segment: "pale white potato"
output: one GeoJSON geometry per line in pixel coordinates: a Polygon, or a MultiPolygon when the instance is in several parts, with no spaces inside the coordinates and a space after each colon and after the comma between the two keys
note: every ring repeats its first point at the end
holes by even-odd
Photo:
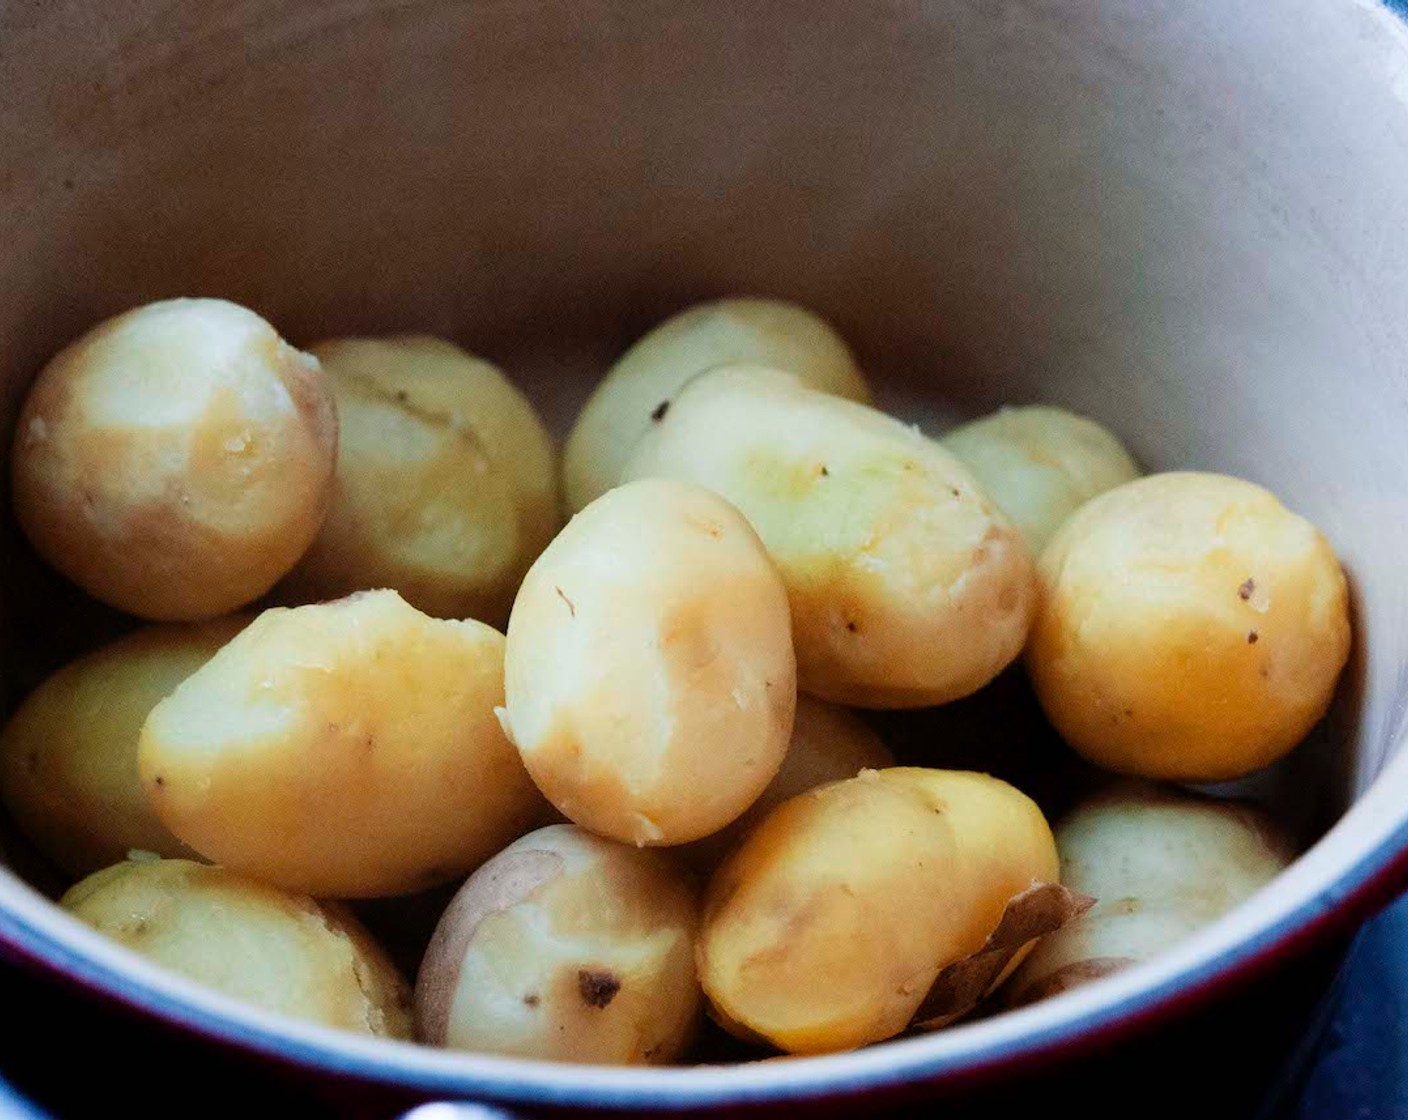
{"type": "Polygon", "coordinates": [[[329,501],[337,447],[336,408],[315,358],[288,346],[261,317],[235,304],[215,299],[176,299],[146,305],[100,324],[50,361],[30,391],[18,421],[11,462],[15,514],[31,542],[47,561],[93,596],[130,613],[157,620],[202,620],[230,612],[261,596],[289,571],[319,532],[329,501]]]}
{"type": "Polygon", "coordinates": [[[276,889],[226,870],[177,859],[123,862],[91,875],[65,893],[60,904],[81,921],[163,967],[267,1011],[367,1035],[405,1039],[411,1036],[411,993],[405,981],[356,919],[340,906],[276,889]]]}
{"type": "Polygon", "coordinates": [[[1275,761],[1296,745],[1325,712],[1350,649],[1351,632],[1346,580],[1331,546],[1312,524],[1288,510],[1269,491],[1248,482],[1217,474],[1182,472],[1151,476],[1125,484],[1088,502],[1064,524],[1041,557],[1039,605],[1027,653],[1027,667],[1043,708],[1058,732],[1086,759],[1107,769],[1136,776],[1192,781],[1238,778],[1275,761]]]}
{"type": "Polygon", "coordinates": [[[940,442],[966,464],[988,496],[1021,531],[1033,555],[1039,555],[1059,526],[1086,501],[1141,474],[1129,452],[1112,432],[1088,418],[1055,406],[1007,407],[945,433],[940,442]]]}
{"type": "Polygon", "coordinates": [[[786,800],[823,784],[856,776],[862,770],[895,766],[895,759],[878,735],[853,711],[799,694],[789,746],[781,766],[773,780],[742,816],[716,833],[679,848],[679,855],[692,867],[704,873],[711,871],[769,811],[786,800]]]}
{"type": "Polygon", "coordinates": [[[1197,796],[1175,788],[1140,782],[1121,782],[1086,801],[1059,823],[1056,832],[1063,883],[1097,899],[1095,906],[1071,924],[1043,938],[1005,990],[1011,1002],[1029,1002],[1105,976],[1167,950],[1258,892],[1294,859],[1294,847],[1267,814],[1248,805],[1197,796]]]}
{"type": "Polygon", "coordinates": [[[795,665],[785,589],[755,532],[730,504],[700,486],[652,479],[611,490],[573,518],[527,573],[507,628],[505,727],[542,792],[569,819],[607,837],[641,845],[673,845],[711,834],[741,815],[768,785],[782,762],[791,732],[796,695],[795,665]]]}
{"type": "Polygon", "coordinates": [[[758,531],[783,577],[790,599],[801,689],[829,701],[876,708],[924,707],[957,699],[981,688],[1018,655],[1025,640],[1035,598],[1032,563],[1018,532],[987,499],[963,463],[919,432],[866,406],[808,389],[787,373],[753,366],[728,366],[693,379],[633,453],[623,477],[671,477],[708,486],[732,502],[758,531]]]}
{"type": "Polygon", "coordinates": [[[787,370],[812,387],[855,400],[868,401],[871,395],[849,348],[831,326],[813,312],[787,301],[749,297],[736,297],[696,305],[668,319],[636,342],[614,365],[583,408],[564,448],[565,490],[569,508],[575,512],[620,481],[620,473],[634,443],[669,406],[672,398],[692,376],[715,366],[747,361],[787,370]]]}
{"type": "Polygon", "coordinates": [[[43,853],[70,875],[81,876],[123,860],[132,849],[173,857],[193,854],[161,822],[148,801],[138,774],[137,756],[140,731],[152,708],[213,656],[251,620],[245,615],[202,624],[149,626],[69,664],[42,683],[20,706],[0,736],[0,793],[13,819],[43,853]]]}
{"type": "Polygon", "coordinates": [[[309,348],[321,363],[336,398],[342,436],[331,509],[320,533],[284,584],[286,593],[304,601],[334,598],[360,589],[390,587],[419,609],[442,618],[476,618],[502,627],[521,577],[558,528],[557,465],[552,440],[532,406],[497,367],[445,341],[423,336],[336,339],[309,348]]]}
{"type": "Polygon", "coordinates": [[[420,968],[415,994],[418,1034],[423,1041],[456,1049],[598,1064],[664,1064],[678,1059],[693,1036],[702,999],[692,957],[698,922],[697,888],[667,853],[624,846],[571,825],[553,825],[524,836],[480,868],[459,891],[441,919],[420,968]]]}
{"type": "Polygon", "coordinates": [[[504,636],[481,622],[435,620],[411,608],[393,592],[377,590],[318,605],[267,610],[152,711],[140,735],[139,769],[148,797],[167,828],[205,857],[262,881],[325,898],[365,897],[412,892],[466,873],[540,819],[544,806],[494,715],[503,698],[504,636]]]}

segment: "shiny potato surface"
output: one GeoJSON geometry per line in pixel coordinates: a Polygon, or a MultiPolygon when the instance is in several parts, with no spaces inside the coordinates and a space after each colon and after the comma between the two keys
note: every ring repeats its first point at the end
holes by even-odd
{"type": "Polygon", "coordinates": [[[1040,600],[1026,664],[1045,712],[1062,736],[1091,763],[1129,775],[1187,781],[1212,781],[1239,777],[1272,763],[1296,745],[1326,711],[1351,643],[1346,580],[1331,546],[1312,524],[1286,509],[1271,493],[1249,482],[1217,474],[1178,472],[1137,479],[1090,501],[1065,524],[1042,555],[1039,568],[1040,600]]]}
{"type": "Polygon", "coordinates": [[[1022,533],[1033,555],[1039,555],[1061,524],[1087,500],[1139,476],[1140,470],[1117,436],[1093,420],[1058,407],[1039,405],[1005,408],[946,432],[940,442],[969,468],[985,492],[1022,533]]]}
{"type": "Polygon", "coordinates": [[[788,585],[801,690],[833,702],[879,708],[926,707],[966,696],[994,678],[1023,648],[1034,602],[1033,566],[1019,534],[983,494],[970,473],[955,457],[910,427],[863,405],[808,389],[786,373],[750,365],[713,370],[693,380],[633,454],[624,477],[673,477],[710,487],[733,503],[758,531],[788,585]]]}
{"type": "Polygon", "coordinates": [[[45,854],[67,873],[80,877],[123,860],[134,849],[171,857],[191,855],[191,850],[174,837],[151,808],[138,775],[137,754],[140,731],[152,708],[213,656],[250,618],[238,616],[202,624],[149,626],[63,667],[26,698],[0,736],[0,793],[14,820],[45,854]]]}
{"type": "Polygon", "coordinates": [[[568,439],[564,454],[565,485],[569,508],[575,512],[618,483],[630,449],[689,379],[710,367],[741,362],[755,362],[789,371],[818,390],[861,401],[870,400],[869,390],[847,345],[829,324],[807,309],[786,301],[748,297],[736,297],[696,305],[668,319],[635,343],[613,366],[584,407],[568,439]]]}
{"type": "Polygon", "coordinates": [[[515,603],[508,628],[504,725],[538,786],[567,818],[605,836],[634,844],[673,845],[707,836],[741,815],[771,781],[781,763],[791,731],[796,697],[795,666],[785,589],[758,537],[733,507],[701,486],[652,479],[611,490],[574,517],[529,571],[515,603]]]}
{"type": "Polygon", "coordinates": [[[558,527],[557,463],[551,439],[531,404],[496,367],[443,340],[421,336],[334,339],[309,348],[321,363],[336,398],[342,439],[330,511],[320,533],[284,585],[285,592],[304,601],[333,598],[359,590],[389,586],[426,613],[445,618],[474,618],[502,627],[521,577],[558,527]]]}
{"type": "Polygon", "coordinates": [[[66,893],[60,905],[88,925],[161,966],[265,1010],[366,1035],[403,1039],[411,1036],[410,989],[362,926],[341,906],[273,888],[227,870],[179,859],[126,861],[89,876],[66,893]]]}
{"type": "Polygon", "coordinates": [[[328,506],[337,447],[336,409],[316,360],[286,344],[266,321],[241,306],[215,299],[176,299],[146,305],[104,322],[61,352],[41,372],[19,416],[11,463],[15,515],[32,543],[47,561],[93,596],[125,611],[157,621],[206,620],[242,607],[270,589],[293,566],[318,533],[328,506]]]}
{"type": "Polygon", "coordinates": [[[408,893],[468,872],[539,819],[544,806],[494,715],[503,698],[503,636],[480,622],[430,619],[387,590],[311,606],[268,610],[153,710],[142,730],[138,762],[144,786],[157,813],[174,834],[214,862],[286,889],[332,898],[408,893]]]}
{"type": "Polygon", "coordinates": [[[480,868],[460,890],[442,918],[421,966],[416,988],[418,1032],[423,1041],[458,1049],[597,1064],[664,1064],[678,1059],[695,1032],[701,1000],[692,954],[698,919],[697,887],[667,853],[639,849],[603,839],[573,825],[553,825],[524,836],[480,868]]]}

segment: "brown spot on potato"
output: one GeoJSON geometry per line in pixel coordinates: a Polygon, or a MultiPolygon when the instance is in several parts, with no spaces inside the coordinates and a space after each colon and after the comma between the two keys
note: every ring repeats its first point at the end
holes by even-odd
{"type": "Polygon", "coordinates": [[[1255,630],[1253,630],[1248,632],[1247,640],[1248,644],[1255,644],[1259,639],[1259,633],[1255,630]]]}
{"type": "Polygon", "coordinates": [[[161,775],[156,775],[154,779],[154,784],[159,787],[163,787],[165,784],[165,778],[161,775]]]}
{"type": "Polygon", "coordinates": [[[529,993],[524,995],[523,1000],[524,1005],[530,1008],[535,1008],[539,1006],[540,1002],[540,996],[536,993],[529,993]]]}
{"type": "Polygon", "coordinates": [[[606,970],[583,969],[578,971],[578,989],[583,1001],[590,1006],[600,1009],[606,1008],[614,999],[621,987],[621,982],[614,974],[606,970]]]}
{"type": "Polygon", "coordinates": [[[575,604],[566,594],[561,587],[555,585],[554,589],[558,597],[567,605],[571,617],[575,619],[576,615],[575,604]]]}
{"type": "Polygon", "coordinates": [[[1239,598],[1244,601],[1248,601],[1254,592],[1256,587],[1254,579],[1249,577],[1239,586],[1238,591],[1239,598]]]}
{"type": "Polygon", "coordinates": [[[662,421],[668,413],[671,402],[667,399],[662,401],[651,411],[650,418],[652,421],[657,423],[662,421]]]}

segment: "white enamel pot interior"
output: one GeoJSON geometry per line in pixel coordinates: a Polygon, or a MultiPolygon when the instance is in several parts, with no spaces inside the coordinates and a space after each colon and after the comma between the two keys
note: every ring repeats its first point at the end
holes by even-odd
{"type": "MultiPolygon", "coordinates": [[[[216,294],[254,306],[297,342],[340,333],[421,330],[446,334],[504,363],[563,426],[609,358],[650,323],[694,299],[740,291],[790,296],[825,312],[853,342],[887,405],[925,423],[1034,398],[1064,403],[1114,425],[1151,469],[1186,465],[1235,473],[1269,485],[1327,531],[1350,572],[1356,602],[1356,653],[1328,726],[1260,786],[1290,820],[1319,837],[1304,857],[1252,902],[1155,962],[1021,1011],[847,1055],[727,1068],[581,1069],[373,1042],[267,1017],[156,971],[71,922],[18,876],[0,870],[0,942],[10,954],[215,1038],[318,1068],[457,1098],[663,1109],[938,1085],[1008,1068],[1169,1015],[1359,916],[1397,880],[1408,839],[1408,758],[1400,749],[1408,700],[1408,364],[1408,27],[1370,0],[1109,0],[894,0],[446,2],[88,2],[0,3],[0,415],[7,433],[23,391],[48,354],[102,316],[158,296],[216,294]]],[[[13,694],[113,621],[42,572],[13,538],[3,558],[6,678],[13,694]]]]}

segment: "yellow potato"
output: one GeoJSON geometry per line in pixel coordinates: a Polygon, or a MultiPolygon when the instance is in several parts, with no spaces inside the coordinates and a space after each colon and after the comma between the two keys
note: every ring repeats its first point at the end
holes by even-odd
{"type": "MultiPolygon", "coordinates": [[[[968,923],[961,942],[962,956],[978,952],[994,930],[1012,899],[1036,884],[1063,882],[1057,844],[1042,811],[1030,798],[1004,781],[981,773],[899,766],[879,772],[882,779],[906,785],[927,798],[932,808],[946,816],[953,830],[966,883],[964,890],[968,923]]],[[[1016,953],[992,987],[999,985],[1031,950],[1031,943],[1016,953]]]]}
{"type": "Polygon", "coordinates": [[[696,889],[666,853],[637,849],[599,838],[573,825],[554,825],[529,834],[486,863],[467,881],[444,914],[424,958],[416,984],[417,1027],[422,1041],[457,1049],[557,1060],[610,1064],[665,1064],[678,1058],[693,1036],[702,999],[692,957],[699,915],[696,889]]]}
{"type": "Polygon", "coordinates": [[[985,497],[964,465],[930,439],[871,408],[808,389],[786,373],[749,366],[716,369],[693,380],[633,454],[623,477],[673,477],[706,485],[732,502],[757,529],[782,574],[791,603],[801,689],[824,699],[866,707],[923,707],[956,699],[977,690],[1017,656],[1024,643],[1034,602],[1033,566],[1017,531],[985,497]]]}
{"type": "Polygon", "coordinates": [[[341,339],[312,346],[334,390],[342,430],[333,502],[321,533],[285,583],[286,592],[304,600],[331,599],[361,589],[391,587],[418,609],[443,618],[474,618],[503,626],[521,577],[558,527],[557,469],[552,441],[529,401],[494,366],[436,338],[410,336],[382,339],[341,339]]]}
{"type": "Polygon", "coordinates": [[[14,821],[60,868],[78,877],[120,861],[133,849],[174,857],[193,854],[157,819],[138,777],[137,754],[140,731],[151,709],[212,657],[250,619],[238,616],[200,625],[150,626],[76,661],[51,676],[25,700],[0,736],[0,793],[14,821]]]}
{"type": "Polygon", "coordinates": [[[1248,482],[1214,474],[1168,473],[1133,481],[1090,501],[1063,526],[1040,560],[1040,602],[1026,661],[1043,709],[1061,735],[1089,761],[1120,773],[1177,780],[1209,781],[1239,777],[1277,760],[1299,742],[1326,710],[1351,645],[1346,581],[1330,545],[1311,523],[1285,509],[1271,493],[1248,482]]]}
{"type": "Polygon", "coordinates": [[[773,809],[717,871],[706,893],[703,924],[696,954],[700,979],[718,1021],[741,1037],[758,1037],[795,1054],[850,1049],[892,1036],[906,1027],[944,964],[960,954],[967,919],[956,874],[958,855],[954,831],[919,791],[865,774],[809,791],[773,809]]]}
{"type": "Polygon", "coordinates": [[[1063,883],[1099,900],[1083,917],[1043,939],[1006,988],[1012,1002],[1021,1003],[1043,998],[1112,973],[1165,951],[1256,893],[1290,863],[1295,852],[1289,840],[1264,813],[1248,805],[1200,797],[1175,788],[1140,782],[1122,782],[1088,800],[1060,822],[1056,832],[1063,883]]]}
{"type": "Polygon", "coordinates": [[[786,800],[823,784],[856,776],[862,770],[895,766],[895,759],[876,733],[856,715],[846,709],[799,694],[790,742],[784,760],[773,780],[742,816],[717,833],[679,848],[679,855],[691,866],[705,872],[713,869],[769,811],[786,800]]]}
{"type": "Polygon", "coordinates": [[[755,533],[731,505],[699,486],[654,479],[611,490],[574,518],[529,570],[514,606],[507,633],[505,727],[538,786],[566,817],[604,836],[641,845],[680,844],[714,832],[742,814],[771,781],[781,763],[791,731],[797,691],[785,588],[755,533]]]}
{"type": "Polygon", "coordinates": [[[272,888],[220,868],[175,859],[123,862],[92,875],[69,890],[60,904],[84,923],[165,968],[268,1011],[363,1034],[403,1039],[411,1036],[410,992],[405,982],[359,923],[341,907],[272,888]]]}
{"type": "Polygon", "coordinates": [[[1138,467],[1119,439],[1107,429],[1086,417],[1052,406],[1007,407],[946,433],[940,443],[966,464],[989,497],[1021,531],[1033,555],[1039,554],[1062,523],[1084,502],[1140,475],[1138,467]]]}
{"type": "Polygon", "coordinates": [[[286,574],[316,536],[327,509],[336,455],[337,428],[334,404],[315,359],[285,344],[266,321],[240,306],[214,299],[180,299],[146,305],[104,322],[57,355],[38,376],[19,418],[12,460],[14,507],[19,522],[41,556],[88,593],[122,610],[156,620],[200,620],[228,613],[262,595],[286,574]]]}
{"type": "Polygon", "coordinates": [[[697,956],[700,978],[718,1021],[742,1037],[759,1037],[793,1053],[814,1053],[851,1048],[890,1037],[908,1027],[943,971],[982,949],[1013,897],[1038,884],[1057,881],[1058,863],[1049,827],[1035,805],[1009,785],[983,775],[897,767],[826,785],[789,800],[768,814],[715,874],[707,893],[697,956]]]}
{"type": "Polygon", "coordinates": [[[322,897],[365,897],[414,891],[468,872],[532,824],[542,811],[541,801],[493,713],[503,696],[503,636],[482,623],[434,620],[409,607],[393,592],[378,590],[319,605],[267,611],[152,711],[140,736],[139,763],[143,783],[159,815],[171,831],[207,858],[265,882],[322,897]]]}
{"type": "Polygon", "coordinates": [[[634,344],[614,365],[583,408],[564,450],[565,489],[569,507],[575,513],[618,482],[630,449],[691,377],[714,366],[742,362],[754,362],[787,370],[815,389],[866,402],[871,396],[847,345],[823,319],[798,305],[779,300],[741,297],[699,304],[668,319],[634,344]]]}

